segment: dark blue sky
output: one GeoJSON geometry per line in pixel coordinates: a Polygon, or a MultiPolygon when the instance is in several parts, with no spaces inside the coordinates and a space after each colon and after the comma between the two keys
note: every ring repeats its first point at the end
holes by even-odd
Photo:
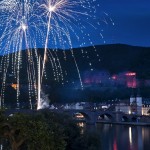
{"type": "MultiPolygon", "coordinates": [[[[108,44],[112,44],[119,43],[132,45],[139,46],[146,46],[146,47],[150,46],[150,0],[92,0],[85,0],[85,2],[89,1],[90,2],[94,2],[90,5],[91,7],[96,6],[96,13],[91,15],[88,20],[85,15],[84,17],[81,14],[81,18],[78,17],[73,14],[72,15],[78,19],[81,24],[78,24],[78,20],[77,22],[72,21],[72,29],[76,32],[70,33],[73,48],[74,47],[82,47],[91,45],[92,43],[95,45],[108,44]],[[84,28],[82,33],[80,26],[82,26],[82,24],[83,24],[85,28],[84,28]],[[93,25],[96,29],[92,28],[91,27],[88,23],[92,23],[93,25]],[[78,41],[75,35],[79,36],[79,40],[78,41]],[[99,25],[97,24],[99,21],[99,25]],[[89,34],[90,36],[87,35],[89,34]]],[[[58,40],[57,44],[54,45],[51,41],[52,41],[49,37],[48,47],[64,48],[65,49],[69,47],[66,38],[62,37],[62,42],[65,42],[64,47],[59,42],[59,37],[55,40],[57,41],[58,40]]],[[[41,38],[39,41],[35,38],[37,46],[38,47],[43,47],[43,42],[41,42],[41,38]]],[[[84,13],[85,9],[75,8],[72,9],[76,9],[84,13]]],[[[2,45],[3,45],[7,42],[3,41],[2,45]]],[[[34,39],[31,33],[31,39],[34,39]]],[[[60,28],[64,29],[65,25],[60,28]]],[[[22,49],[26,49],[26,47],[22,47],[22,49]]],[[[45,41],[45,38],[43,38],[43,41],[45,41]]],[[[54,37],[50,35],[51,38],[54,37]]],[[[3,32],[1,31],[0,31],[1,34],[3,32]]],[[[46,31],[45,34],[43,35],[46,35],[46,31]]],[[[87,5],[88,7],[88,2],[87,5]]],[[[60,25],[61,27],[61,22],[60,25]]]]}
{"type": "Polygon", "coordinates": [[[104,30],[103,34],[105,38],[106,42],[106,44],[109,43],[121,43],[133,45],[144,46],[150,46],[150,1],[148,0],[99,0],[100,5],[99,9],[103,9],[103,11],[107,12],[109,15],[113,20],[115,24],[115,26],[108,25],[108,27],[104,30]]]}

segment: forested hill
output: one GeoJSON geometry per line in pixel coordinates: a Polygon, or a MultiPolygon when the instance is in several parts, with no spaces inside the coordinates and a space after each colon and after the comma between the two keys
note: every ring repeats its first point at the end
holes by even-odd
{"type": "MultiPolygon", "coordinates": [[[[42,84],[43,90],[45,85],[49,88],[43,92],[49,93],[50,98],[53,102],[58,101],[79,101],[84,99],[86,100],[96,97],[95,99],[107,99],[119,97],[120,98],[129,98],[131,93],[130,89],[124,90],[121,88],[117,88],[107,85],[107,89],[105,89],[105,85],[97,87],[95,93],[93,93],[93,89],[88,89],[88,88],[81,92],[75,87],[81,88],[79,82],[79,78],[77,68],[75,64],[74,58],[76,60],[78,68],[79,69],[82,81],[84,81],[84,76],[85,72],[90,72],[90,76],[87,77],[94,78],[92,77],[96,75],[94,73],[99,76],[98,72],[104,71],[109,73],[111,78],[112,75],[127,71],[136,72],[137,76],[137,79],[150,79],[150,48],[140,47],[119,44],[115,44],[111,45],[101,45],[93,47],[75,48],[72,52],[69,50],[59,50],[55,51],[51,50],[48,50],[47,58],[45,68],[46,66],[42,84]],[[57,83],[55,80],[56,76],[61,77],[57,83]],[[51,61],[56,62],[52,66],[51,61]],[[65,86],[61,86],[63,82],[65,86]],[[64,81],[62,80],[62,73],[64,81]],[[61,64],[61,69],[60,67],[59,63],[61,64]],[[55,77],[53,76],[55,71],[55,77]],[[73,54],[75,55],[73,59],[73,54]]],[[[37,76],[38,72],[37,68],[38,64],[38,56],[41,55],[41,60],[42,60],[44,49],[40,48],[36,51],[34,49],[30,50],[30,55],[32,55],[32,60],[29,59],[29,52],[27,50],[23,50],[20,55],[19,62],[19,74],[13,75],[16,70],[17,73],[18,58],[16,54],[11,54],[1,57],[0,58],[2,63],[0,71],[1,81],[1,86],[5,76],[5,72],[8,64],[9,66],[6,75],[6,83],[5,100],[10,102],[10,97],[13,97],[14,101],[16,98],[16,91],[11,87],[12,83],[17,83],[17,75],[19,76],[19,81],[21,89],[21,93],[20,98],[24,101],[29,100],[28,96],[29,92],[28,88],[29,82],[33,85],[37,84],[37,76]],[[28,76],[31,71],[32,73],[34,69],[34,76],[28,76]]],[[[149,97],[149,89],[143,89],[143,95],[149,97]]],[[[36,99],[33,97],[34,101],[36,99]]],[[[106,79],[109,80],[109,77],[106,79]]],[[[103,82],[107,82],[106,80],[103,82]]]]}
{"type": "MultiPolygon", "coordinates": [[[[149,78],[150,80],[150,48],[140,47],[126,45],[118,44],[114,44],[112,45],[104,45],[96,46],[97,52],[98,53],[101,60],[100,63],[97,63],[96,59],[97,59],[95,52],[93,52],[92,47],[91,47],[84,48],[88,53],[90,57],[90,60],[93,64],[93,68],[100,70],[106,70],[113,74],[115,73],[119,73],[125,71],[135,71],[137,74],[139,78],[149,78]]],[[[85,69],[80,53],[79,55],[79,49],[75,49],[76,58],[78,59],[79,65],[82,71],[83,70],[85,69]]]]}

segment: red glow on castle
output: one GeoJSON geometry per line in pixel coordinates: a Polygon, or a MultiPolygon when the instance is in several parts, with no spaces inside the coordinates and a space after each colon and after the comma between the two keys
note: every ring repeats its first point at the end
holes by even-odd
{"type": "Polygon", "coordinates": [[[134,72],[129,72],[125,74],[127,77],[126,81],[127,83],[127,87],[132,88],[136,88],[137,86],[136,73],[134,72]]]}
{"type": "Polygon", "coordinates": [[[116,80],[117,78],[117,76],[115,75],[111,77],[113,78],[112,79],[116,80]]]}
{"type": "Polygon", "coordinates": [[[126,76],[136,76],[136,73],[134,72],[130,72],[126,73],[126,76]]]}

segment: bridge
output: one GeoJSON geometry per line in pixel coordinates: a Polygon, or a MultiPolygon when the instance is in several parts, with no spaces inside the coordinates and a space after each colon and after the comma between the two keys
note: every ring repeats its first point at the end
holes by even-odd
{"type": "Polygon", "coordinates": [[[150,122],[150,118],[149,117],[139,115],[131,114],[126,114],[122,112],[108,111],[92,110],[67,110],[63,111],[63,112],[68,114],[72,116],[75,120],[80,121],[84,121],[89,124],[102,123],[100,122],[106,123],[108,122],[113,123],[134,122],[146,121],[145,118],[146,117],[147,119],[149,118],[149,122],[150,122]]]}
{"type": "MultiPolygon", "coordinates": [[[[145,122],[150,123],[150,117],[148,116],[144,116],[133,114],[126,114],[122,112],[110,111],[94,110],[82,109],[84,110],[68,109],[52,109],[54,110],[48,109],[49,111],[54,112],[61,113],[65,113],[67,114],[77,121],[81,122],[82,121],[87,123],[88,124],[94,124],[103,122],[104,123],[130,123],[145,122]]],[[[30,114],[35,113],[38,111],[36,110],[19,110],[16,109],[12,110],[6,110],[5,114],[9,116],[10,115],[15,113],[19,113],[30,114]]]]}

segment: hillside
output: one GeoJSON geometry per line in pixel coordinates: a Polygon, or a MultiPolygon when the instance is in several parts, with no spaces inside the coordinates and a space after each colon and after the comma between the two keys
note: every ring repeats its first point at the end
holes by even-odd
{"type": "MultiPolygon", "coordinates": [[[[50,96],[53,101],[59,101],[61,98],[62,100],[71,99],[80,100],[80,98],[88,99],[92,97],[100,97],[107,98],[122,97],[124,98],[129,96],[130,92],[128,89],[126,93],[122,93],[119,88],[114,92],[114,86],[112,91],[112,86],[107,85],[107,89],[104,90],[104,85],[102,91],[100,86],[95,89],[92,88],[88,93],[89,88],[84,90],[84,93],[79,91],[77,93],[76,89],[81,89],[79,82],[78,72],[74,61],[75,57],[81,76],[83,82],[85,73],[90,74],[90,78],[93,78],[93,76],[100,75],[96,72],[108,72],[112,76],[115,74],[119,74],[127,71],[136,72],[136,78],[142,80],[150,80],[150,48],[133,46],[118,44],[113,45],[103,45],[95,46],[96,50],[92,47],[88,47],[80,48],[73,49],[74,59],[72,55],[71,51],[69,50],[64,51],[60,50],[55,51],[51,50],[48,51],[48,58],[46,64],[46,77],[43,78],[43,90],[45,84],[49,87],[46,91],[50,96]],[[59,81],[60,82],[56,82],[55,79],[54,74],[57,74],[59,81]],[[68,94],[68,92],[73,93],[70,97],[68,94]],[[52,66],[51,61],[54,61],[52,66]],[[110,92],[105,92],[109,89],[110,92]],[[61,79],[63,75],[64,80],[61,79]],[[94,95],[92,94],[94,90],[94,95]],[[61,86],[63,82],[63,86],[61,86]]],[[[35,74],[33,78],[37,81],[37,62],[36,52],[33,50],[30,51],[33,60],[29,61],[28,53],[25,49],[20,56],[20,68],[19,79],[21,84],[23,88],[23,92],[27,94],[28,93],[27,86],[28,82],[29,84],[29,79],[27,75],[28,69],[30,65],[32,71],[33,69],[31,64],[34,62],[34,72],[35,74]]],[[[8,65],[7,60],[10,60],[8,70],[6,75],[7,77],[6,83],[8,86],[13,83],[17,83],[17,80],[12,72],[12,68],[17,64],[12,65],[12,57],[14,57],[13,62],[15,59],[16,63],[18,59],[15,54],[11,54],[4,56],[2,62],[7,62],[8,65]]],[[[38,48],[37,55],[43,57],[43,53],[44,49],[38,48]]],[[[3,70],[6,66],[2,65],[1,74],[1,80],[2,78],[3,70]]],[[[6,89],[6,96],[4,97],[9,97],[9,93],[6,89]]],[[[148,96],[147,90],[142,93],[148,96]]],[[[37,84],[37,82],[34,82],[31,84],[37,84]]],[[[1,55],[0,60],[2,59],[1,55]]]]}

